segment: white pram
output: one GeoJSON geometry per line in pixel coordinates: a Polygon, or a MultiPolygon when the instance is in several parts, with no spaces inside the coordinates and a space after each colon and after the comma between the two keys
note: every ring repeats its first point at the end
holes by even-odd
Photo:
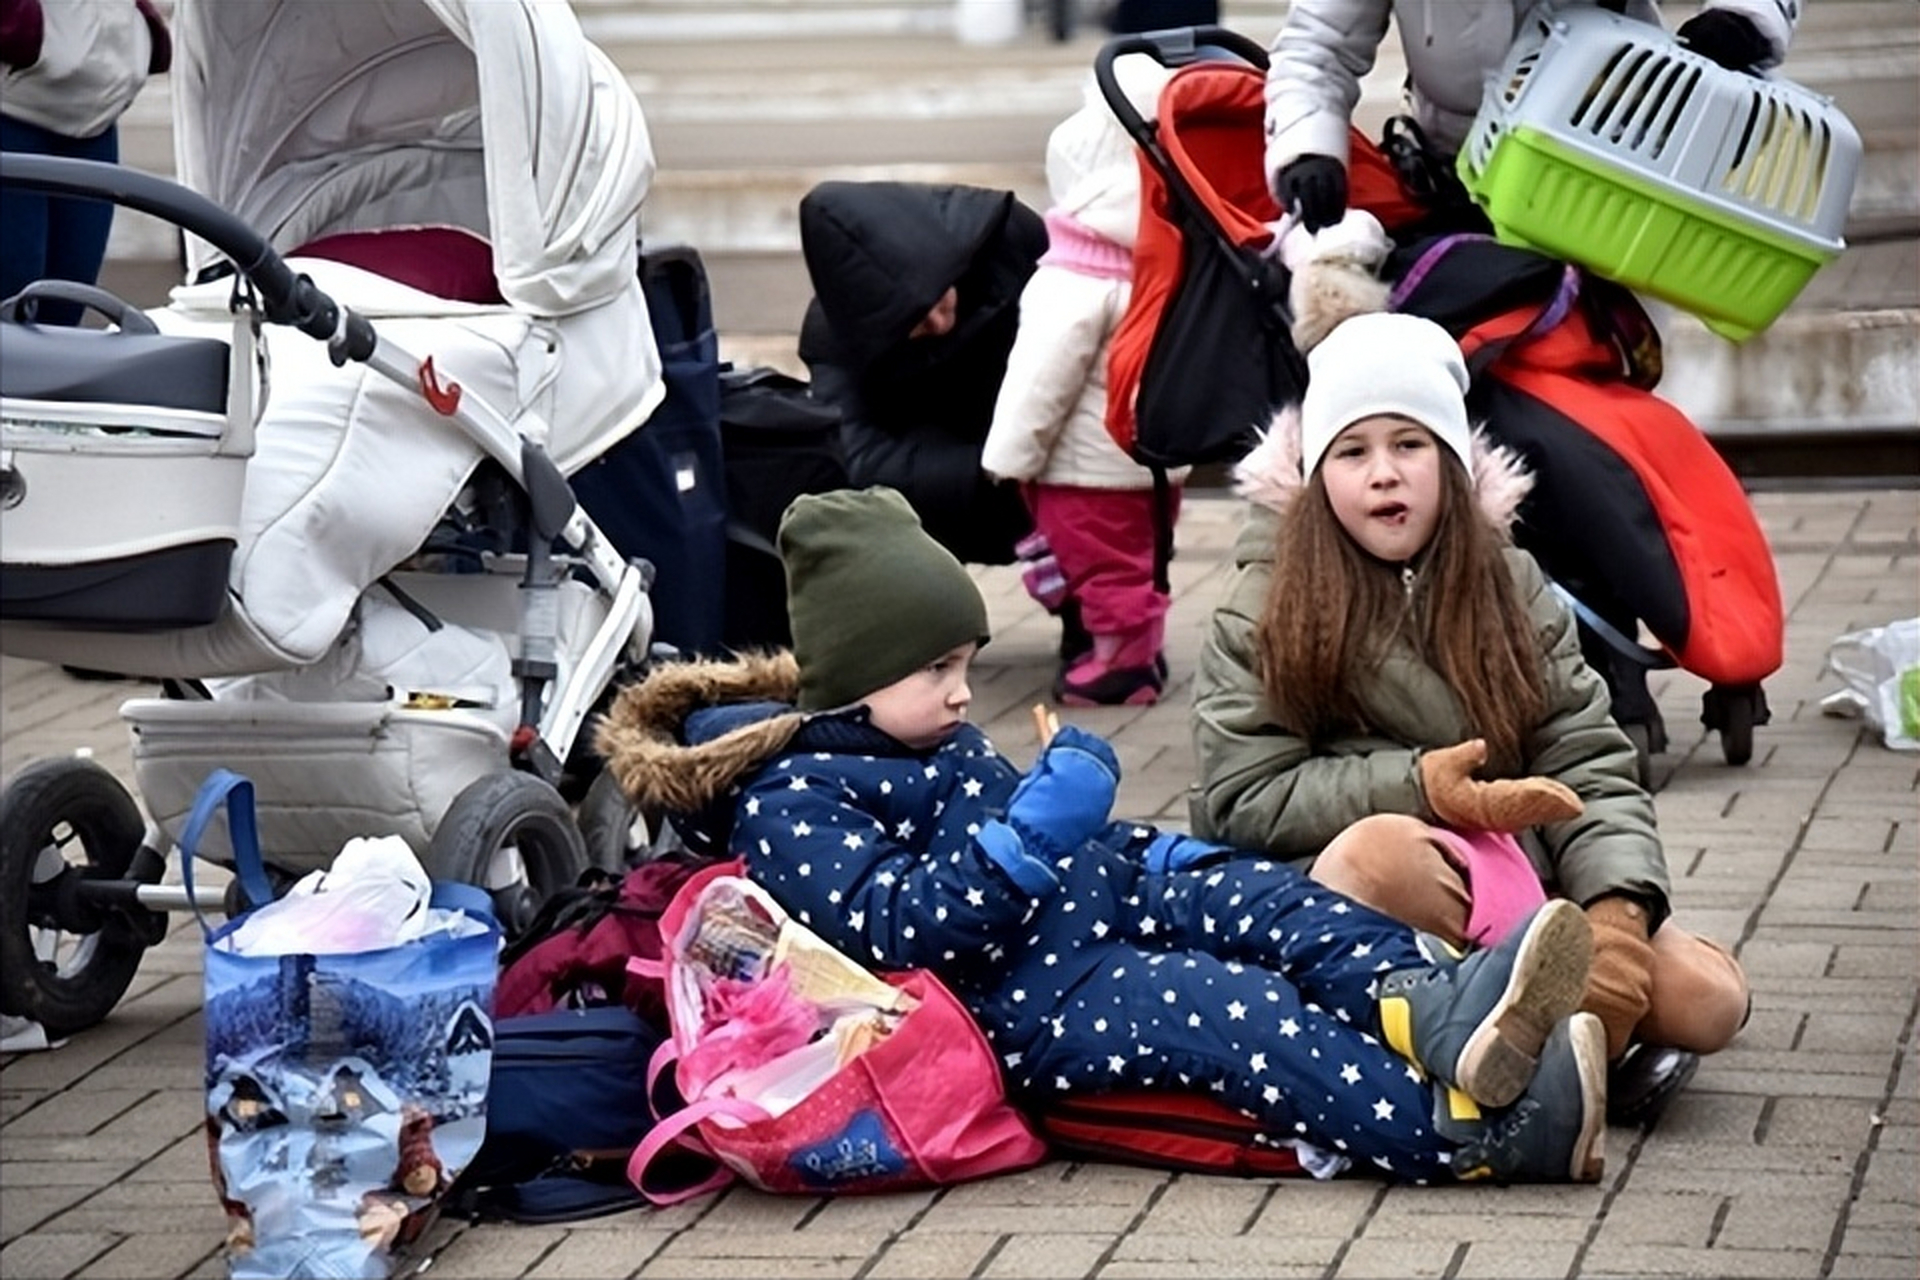
{"type": "MultiPolygon", "coordinates": [[[[4,180],[145,209],[186,228],[189,281],[147,317],[96,291],[79,293],[118,324],[113,332],[8,324],[0,345],[5,440],[0,441],[0,650],[20,656],[165,679],[170,696],[126,702],[138,789],[157,834],[113,777],[85,760],[44,761],[21,772],[1,797],[0,943],[4,1008],[61,1034],[100,1020],[116,1003],[178,894],[156,884],[203,778],[222,764],[252,778],[268,865],[290,877],[325,863],[353,835],[402,834],[435,874],[493,888],[509,931],[588,864],[587,844],[555,785],[587,717],[623,664],[644,658],[652,628],[647,565],[622,559],[575,504],[564,478],[642,426],[663,397],[659,359],[637,270],[638,212],[654,171],[644,116],[620,72],[582,34],[568,6],[531,0],[374,0],[356,5],[178,0],[172,95],[180,186],[114,167],[8,155],[4,180]]],[[[198,852],[218,862],[232,857],[223,831],[198,852]]]]}

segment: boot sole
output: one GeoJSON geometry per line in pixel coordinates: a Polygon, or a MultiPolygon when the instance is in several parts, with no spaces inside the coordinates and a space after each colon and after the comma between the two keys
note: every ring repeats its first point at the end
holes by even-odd
{"type": "Polygon", "coordinates": [[[1578,1012],[1570,1019],[1568,1033],[1580,1079],[1582,1106],[1581,1128],[1570,1152],[1567,1174],[1569,1181],[1580,1183],[1600,1182],[1605,1168],[1607,1044],[1604,1026],[1596,1015],[1578,1012]]]}
{"type": "Polygon", "coordinates": [[[1541,1052],[1554,1026],[1574,1012],[1585,994],[1592,952],[1591,931],[1583,911],[1567,899],[1554,899],[1538,911],[1528,925],[1503,994],[1469,1038],[1455,1064],[1455,1086],[1482,1106],[1503,1107],[1515,1101],[1531,1083],[1541,1052]]]}

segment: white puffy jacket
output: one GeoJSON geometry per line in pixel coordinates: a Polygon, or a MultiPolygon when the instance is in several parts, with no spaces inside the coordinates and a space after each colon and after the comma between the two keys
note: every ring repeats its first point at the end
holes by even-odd
{"type": "Polygon", "coordinates": [[[982,453],[982,467],[997,477],[1094,488],[1151,488],[1151,474],[1124,455],[1105,427],[1107,340],[1131,296],[1129,280],[1094,276],[1044,264],[1031,276],[1021,297],[1019,331],[1010,355],[991,429],[982,453]]]}
{"type": "MultiPolygon", "coordinates": [[[[1451,156],[1464,141],[1481,101],[1484,79],[1498,69],[1526,16],[1537,8],[1565,8],[1598,0],[1293,0],[1274,43],[1266,84],[1266,170],[1271,186],[1282,167],[1301,155],[1319,154],[1347,161],[1349,120],[1360,95],[1360,81],[1371,69],[1391,18],[1397,22],[1407,63],[1409,107],[1433,146],[1451,156]]],[[[1704,0],[1704,8],[1726,9],[1746,16],[1772,45],[1771,66],[1784,59],[1803,0],[1704,0]]],[[[1655,0],[1626,0],[1626,16],[1659,23],[1655,0]]]]}

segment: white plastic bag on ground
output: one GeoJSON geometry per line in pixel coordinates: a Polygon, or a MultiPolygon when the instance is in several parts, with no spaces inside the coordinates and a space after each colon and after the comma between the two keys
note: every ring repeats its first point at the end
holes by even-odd
{"type": "Polygon", "coordinates": [[[1840,635],[1829,647],[1823,673],[1838,675],[1847,687],[1821,700],[1822,712],[1834,716],[1863,715],[1882,735],[1887,746],[1899,750],[1920,750],[1920,616],[1840,635]]]}

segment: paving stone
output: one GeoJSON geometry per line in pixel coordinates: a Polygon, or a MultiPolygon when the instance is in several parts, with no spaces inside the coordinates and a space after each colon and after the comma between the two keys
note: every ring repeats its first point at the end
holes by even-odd
{"type": "Polygon", "coordinates": [[[49,1222],[64,1211],[95,1193],[93,1188],[81,1186],[41,1185],[22,1184],[10,1175],[0,1185],[0,1238],[15,1240],[49,1222]]]}
{"type": "Polygon", "coordinates": [[[1094,1276],[1101,1257],[1112,1247],[1113,1237],[1109,1234],[1026,1233],[1009,1239],[979,1274],[995,1280],[1057,1280],[1064,1277],[1094,1276]]]}
{"type": "Polygon", "coordinates": [[[1831,1099],[1786,1097],[1775,1100],[1768,1114],[1763,1141],[1768,1145],[1836,1147],[1852,1151],[1864,1146],[1880,1119],[1879,1106],[1831,1099]]]}
{"type": "Polygon", "coordinates": [[[1642,1246],[1617,1247],[1598,1243],[1587,1254],[1582,1265],[1591,1275],[1630,1276],[1652,1280],[1657,1277],[1684,1277],[1693,1280],[1726,1280],[1732,1276],[1746,1280],[1799,1280],[1820,1274],[1823,1256],[1820,1252],[1796,1252],[1787,1250],[1650,1248],[1642,1246]]]}
{"type": "Polygon", "coordinates": [[[800,1229],[809,1232],[873,1231],[888,1232],[905,1231],[936,1202],[939,1194],[933,1190],[873,1196],[848,1197],[819,1201],[814,1212],[804,1219],[800,1229]]]}
{"type": "Polygon", "coordinates": [[[710,1231],[679,1233],[672,1238],[658,1256],[662,1261],[674,1257],[726,1257],[744,1260],[795,1258],[867,1258],[876,1254],[893,1233],[878,1228],[839,1233],[710,1231]]]}
{"type": "Polygon", "coordinates": [[[669,1250],[636,1273],[638,1277],[668,1280],[735,1280],[748,1275],[766,1280],[853,1280],[864,1268],[864,1259],[855,1258],[792,1257],[755,1258],[744,1266],[741,1259],[728,1256],[686,1256],[669,1250]]]}
{"type": "Polygon", "coordinates": [[[1183,1175],[1167,1186],[1134,1230],[1139,1233],[1195,1234],[1229,1236],[1244,1234],[1261,1215],[1269,1201],[1286,1190],[1286,1184],[1251,1180],[1233,1180],[1197,1175],[1183,1175]]]}
{"type": "Polygon", "coordinates": [[[1655,1245],[1700,1248],[1712,1244],[1717,1222],[1726,1207],[1727,1195],[1709,1191],[1672,1191],[1648,1192],[1631,1185],[1611,1201],[1605,1221],[1601,1225],[1597,1238],[1624,1245],[1655,1245]]]}
{"type": "Polygon", "coordinates": [[[6,1179],[16,1185],[49,1187],[60,1186],[84,1188],[91,1191],[119,1180],[136,1166],[131,1162],[86,1160],[60,1161],[10,1160],[6,1164],[6,1179]]]}
{"type": "Polygon", "coordinates": [[[1828,1249],[1846,1204],[1845,1195],[1832,1195],[1822,1200],[1800,1196],[1791,1198],[1762,1190],[1747,1189],[1732,1197],[1712,1245],[1717,1248],[1779,1249],[1820,1253],[1828,1249]]]}
{"type": "Polygon", "coordinates": [[[1912,1280],[1915,1253],[1910,1252],[1902,1257],[1891,1257],[1845,1253],[1835,1260],[1831,1270],[1825,1273],[1831,1280],[1912,1280]]]}
{"type": "Polygon", "coordinates": [[[93,1090],[89,1088],[84,1093],[77,1090],[52,1096],[6,1125],[6,1136],[12,1140],[23,1138],[83,1138],[144,1102],[154,1094],[154,1090],[93,1090]]]}
{"type": "Polygon", "coordinates": [[[97,1234],[41,1231],[11,1240],[0,1248],[0,1274],[25,1280],[52,1280],[76,1274],[92,1260],[114,1246],[117,1237],[102,1233],[97,1234]]]}
{"type": "Polygon", "coordinates": [[[1006,1234],[1031,1231],[1067,1233],[1076,1228],[1085,1231],[1106,1231],[1117,1235],[1128,1228],[1139,1214],[1136,1206],[1104,1204],[1052,1204],[1038,1200],[1021,1205],[983,1204],[952,1211],[944,1204],[940,1212],[928,1215],[915,1229],[919,1232],[950,1230],[969,1232],[982,1231],[1006,1234]]]}
{"type": "Polygon", "coordinates": [[[947,1280],[951,1277],[976,1275],[982,1263],[1002,1244],[1004,1237],[995,1233],[948,1232],[927,1234],[910,1232],[888,1243],[866,1274],[869,1280],[947,1280]]]}
{"type": "Polygon", "coordinates": [[[437,1280],[450,1276],[470,1280],[497,1280],[523,1276],[566,1237],[567,1233],[562,1227],[516,1224],[512,1229],[501,1228],[463,1231],[434,1255],[426,1274],[437,1280]]]}
{"type": "Polygon", "coordinates": [[[1577,1252],[1575,1247],[1538,1241],[1512,1242],[1497,1240],[1475,1241],[1466,1252],[1459,1275],[1484,1280],[1539,1280],[1543,1277],[1572,1275],[1577,1252]]]}
{"type": "Polygon", "coordinates": [[[1443,1239],[1459,1242],[1493,1239],[1552,1242],[1563,1241],[1576,1246],[1591,1227],[1591,1210],[1586,1206],[1571,1206],[1565,1215],[1515,1211],[1507,1202],[1511,1197],[1495,1196],[1476,1213],[1446,1212],[1422,1212],[1417,1205],[1410,1208],[1396,1205],[1394,1212],[1378,1214],[1365,1226],[1362,1242],[1411,1241],[1443,1239]]]}
{"type": "Polygon", "coordinates": [[[1130,1235],[1121,1240],[1112,1260],[1101,1272],[1102,1277],[1117,1273],[1136,1276],[1165,1275],[1210,1275],[1230,1277],[1269,1275],[1322,1274],[1347,1245],[1345,1237],[1321,1234],[1286,1237],[1245,1237],[1219,1240],[1163,1235],[1130,1235]],[[1192,1271],[1194,1266],[1215,1268],[1210,1271],[1192,1271]]]}
{"type": "Polygon", "coordinates": [[[189,1234],[142,1235],[121,1241],[77,1273],[77,1280],[153,1280],[183,1276],[211,1260],[218,1262],[219,1238],[205,1239],[189,1234]]]}
{"type": "Polygon", "coordinates": [[[617,1232],[572,1230],[525,1274],[529,1280],[615,1280],[632,1275],[661,1250],[671,1237],[671,1233],[630,1228],[617,1232]]]}
{"type": "MultiPolygon", "coordinates": [[[[1360,1180],[1321,1182],[1293,1179],[1283,1182],[1265,1202],[1254,1222],[1245,1229],[1249,1237],[1282,1238],[1295,1235],[1311,1236],[1354,1235],[1371,1215],[1378,1211],[1392,1194],[1385,1185],[1360,1180]]],[[[1422,1192],[1438,1195],[1447,1194],[1437,1188],[1422,1188],[1422,1192]]]]}
{"type": "Polygon", "coordinates": [[[1906,1227],[1868,1228],[1849,1225],[1843,1235],[1840,1250],[1841,1255],[1855,1257],[1863,1256],[1912,1259],[1920,1255],[1920,1227],[1910,1223],[1906,1227]]]}
{"type": "Polygon", "coordinates": [[[1396,1280],[1446,1276],[1452,1273],[1467,1251],[1467,1247],[1447,1238],[1434,1239],[1431,1235],[1424,1239],[1362,1239],[1353,1243],[1332,1273],[1339,1280],[1396,1280]]]}

